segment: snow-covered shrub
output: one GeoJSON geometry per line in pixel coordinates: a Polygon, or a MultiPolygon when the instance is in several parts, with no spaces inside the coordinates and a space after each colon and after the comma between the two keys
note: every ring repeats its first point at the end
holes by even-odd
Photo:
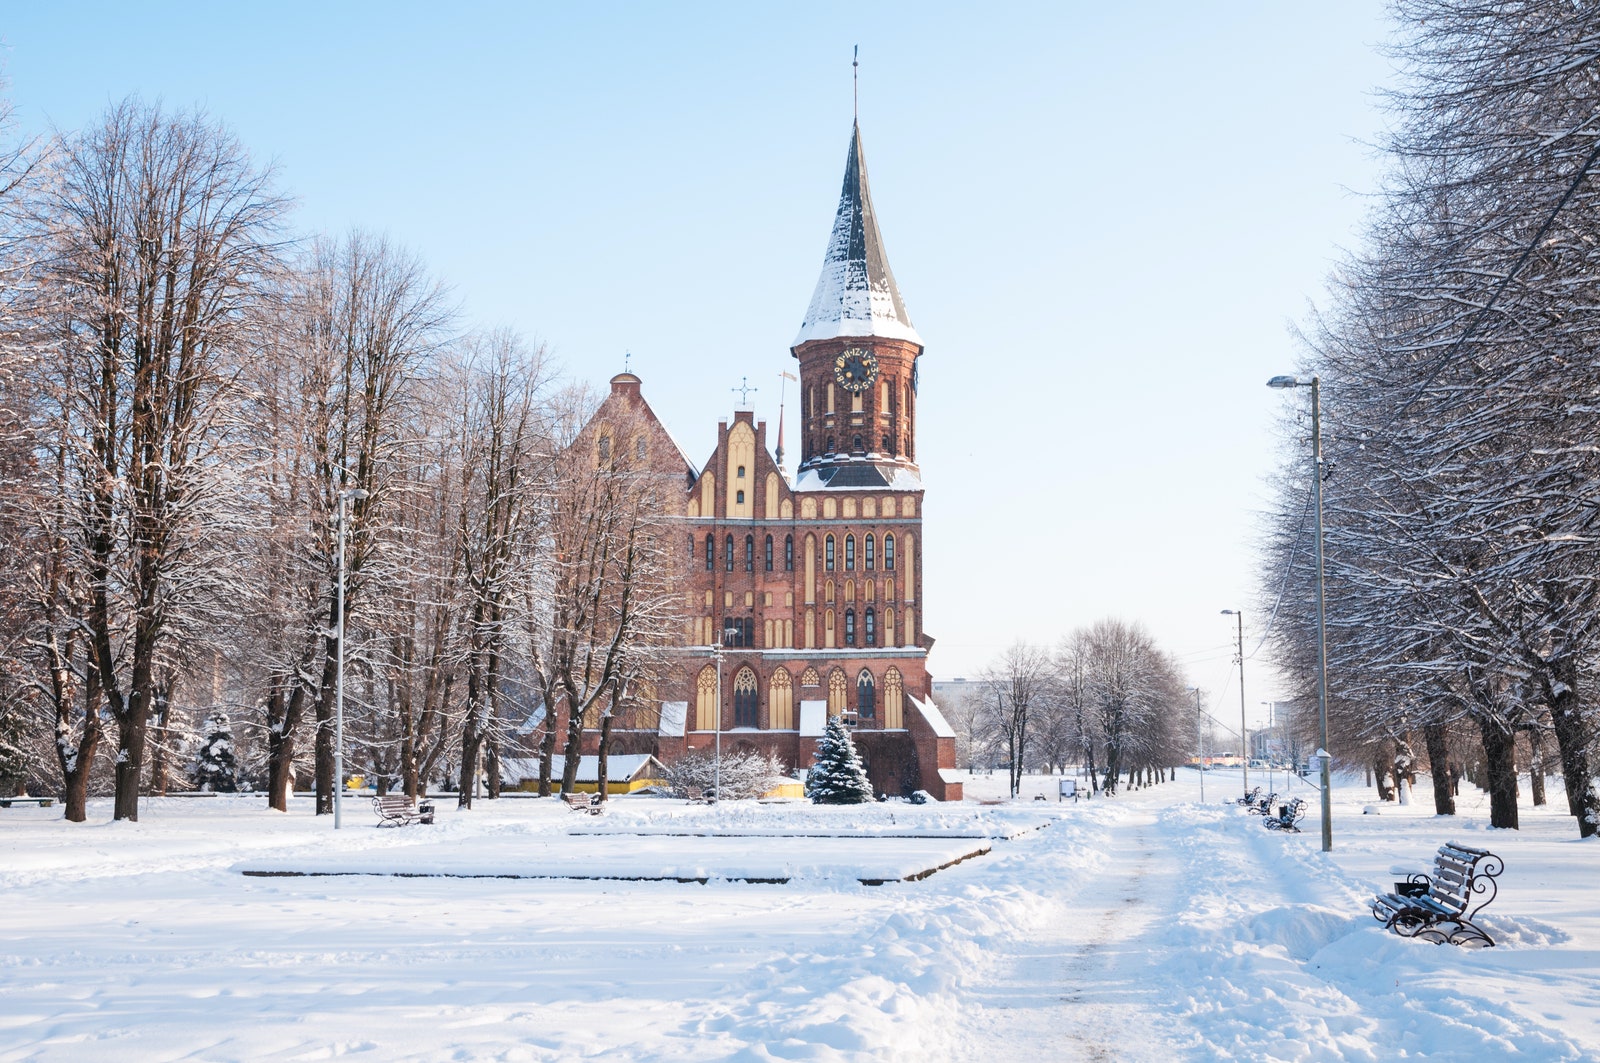
{"type": "Polygon", "coordinates": [[[222,710],[213,710],[206,718],[202,726],[203,737],[197,754],[194,771],[197,789],[204,792],[233,793],[238,791],[238,766],[235,756],[231,722],[222,710]]]}
{"type": "MultiPolygon", "coordinates": [[[[751,750],[724,751],[721,760],[721,799],[744,799],[758,797],[780,784],[785,777],[781,763],[773,755],[751,750]]],[[[685,797],[715,789],[717,776],[715,751],[709,750],[688,750],[667,767],[666,780],[669,790],[674,796],[685,797]]]]}
{"type": "Polygon", "coordinates": [[[806,795],[813,803],[844,804],[864,803],[873,800],[872,788],[849,731],[842,722],[842,716],[830,717],[806,781],[806,795]]]}

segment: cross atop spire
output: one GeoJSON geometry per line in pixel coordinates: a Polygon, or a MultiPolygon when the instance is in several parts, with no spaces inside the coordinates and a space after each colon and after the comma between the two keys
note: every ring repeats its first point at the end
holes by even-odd
{"type": "Polygon", "coordinates": [[[842,191],[822,270],[813,298],[792,348],[810,341],[850,337],[900,338],[921,345],[920,337],[912,325],[888,264],[871,199],[858,122],[852,130],[842,191]]]}

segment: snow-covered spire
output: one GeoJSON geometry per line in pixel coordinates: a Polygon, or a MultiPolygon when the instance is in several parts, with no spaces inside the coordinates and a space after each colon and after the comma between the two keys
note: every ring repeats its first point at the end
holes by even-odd
{"type": "Polygon", "coordinates": [[[793,348],[810,341],[849,337],[870,337],[908,340],[919,345],[923,344],[909,318],[885,254],[872,203],[858,123],[853,127],[839,207],[817,286],[793,348]]]}

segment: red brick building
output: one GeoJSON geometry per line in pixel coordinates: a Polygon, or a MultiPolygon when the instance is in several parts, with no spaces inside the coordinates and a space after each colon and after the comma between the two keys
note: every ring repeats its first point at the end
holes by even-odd
{"type": "MultiPolygon", "coordinates": [[[[687,626],[683,672],[661,685],[661,718],[651,744],[663,760],[721,739],[724,750],[744,746],[773,752],[790,766],[808,766],[828,716],[845,715],[877,789],[893,794],[920,787],[940,799],[960,799],[961,787],[954,779],[954,735],[932,703],[927,657],[934,640],[922,631],[923,488],[916,460],[917,360],[924,350],[890,272],[873,210],[858,127],[852,133],[841,198],[818,285],[791,352],[798,363],[800,462],[792,482],[783,467],[783,427],[769,450],[768,427],[744,409],[718,427],[715,450],[698,470],[673,446],[652,447],[688,485],[681,512],[687,626]]],[[[647,419],[656,438],[670,439],[644,401],[638,376],[618,375],[597,422],[619,403],[647,419]]]]}

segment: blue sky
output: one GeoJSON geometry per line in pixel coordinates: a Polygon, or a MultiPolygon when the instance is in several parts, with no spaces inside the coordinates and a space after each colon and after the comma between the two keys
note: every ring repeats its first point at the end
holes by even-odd
{"type": "MultiPolygon", "coordinates": [[[[0,4],[4,68],[23,131],[79,128],[128,92],[213,113],[261,160],[274,160],[304,232],[375,228],[414,248],[454,290],[467,324],[509,325],[550,345],[570,375],[602,387],[631,349],[648,398],[697,461],[708,453],[742,376],[751,378],[757,415],[776,422],[779,375],[818,274],[842,175],[851,119],[850,48],[861,45],[861,123],[880,226],[912,318],[924,339],[918,449],[926,482],[925,628],[938,639],[931,664],[939,679],[972,674],[1014,638],[1046,642],[1107,614],[1143,621],[1228,712],[1232,607],[1245,607],[1247,650],[1258,638],[1254,547],[1282,396],[1262,384],[1295,362],[1289,324],[1303,317],[1340,250],[1353,244],[1379,166],[1370,147],[1383,125],[1374,91],[1390,77],[1383,5],[1373,0],[1321,4],[486,4],[0,4]]],[[[1246,693],[1251,705],[1280,693],[1257,665],[1246,693]]]]}

